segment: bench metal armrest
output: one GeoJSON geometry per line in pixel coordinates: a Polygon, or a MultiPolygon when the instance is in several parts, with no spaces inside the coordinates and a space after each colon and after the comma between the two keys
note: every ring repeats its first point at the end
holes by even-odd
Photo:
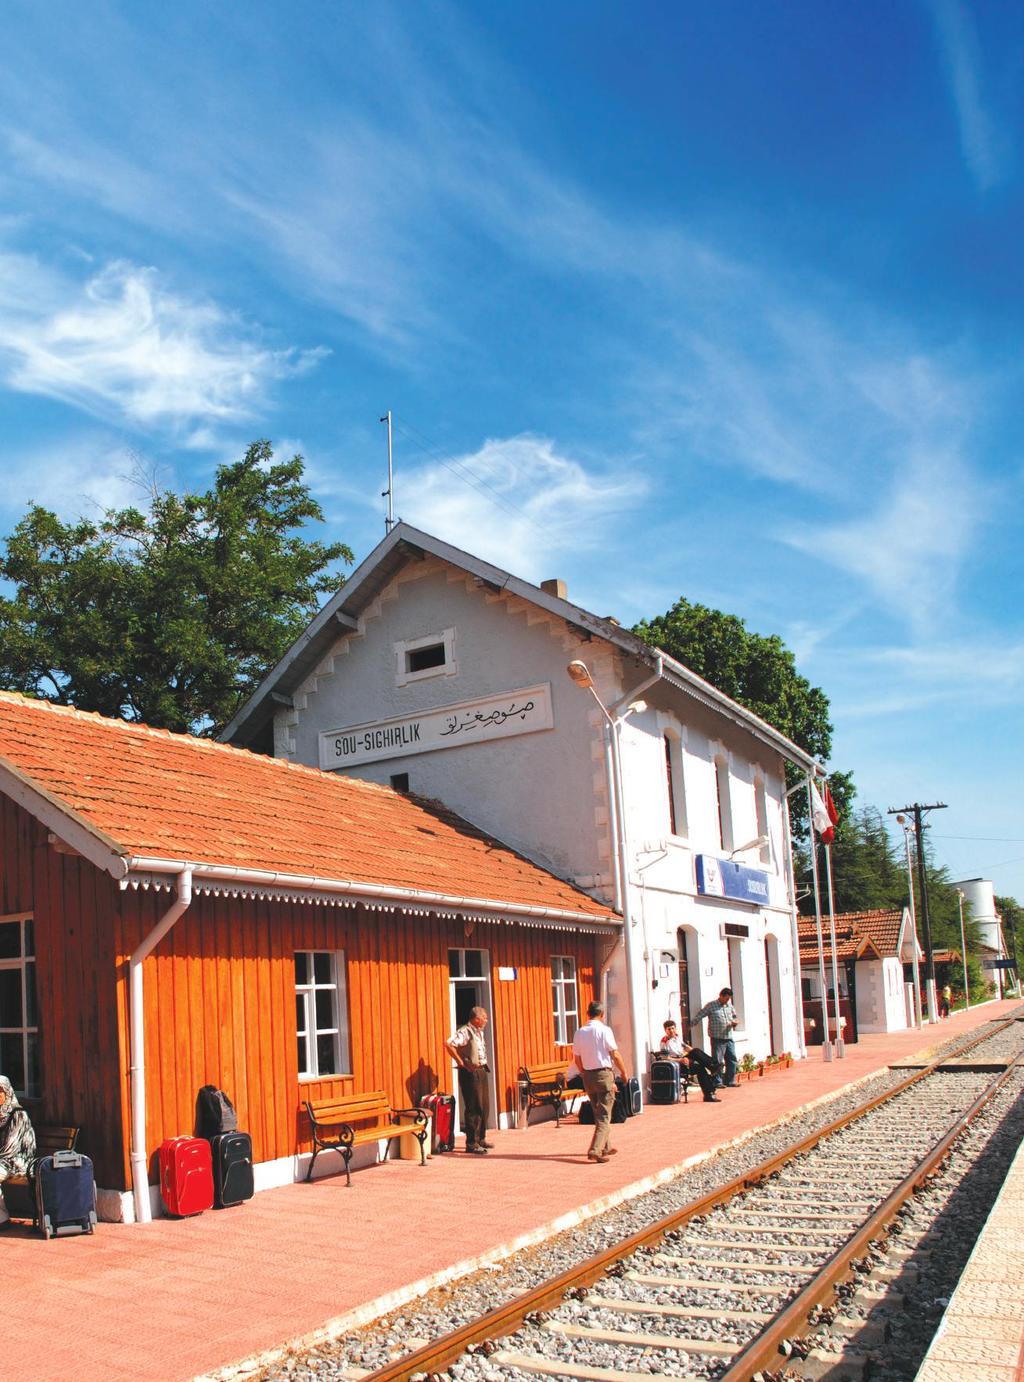
{"type": "Polygon", "coordinates": [[[397,1109],[392,1112],[392,1121],[398,1123],[404,1118],[408,1117],[413,1119],[416,1127],[425,1127],[427,1121],[425,1112],[420,1109],[397,1109]]]}

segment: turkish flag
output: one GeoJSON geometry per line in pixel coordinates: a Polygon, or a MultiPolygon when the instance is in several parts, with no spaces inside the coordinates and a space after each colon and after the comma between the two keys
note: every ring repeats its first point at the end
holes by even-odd
{"type": "Polygon", "coordinates": [[[829,845],[833,842],[838,815],[827,780],[824,784],[824,797],[819,791],[813,780],[811,784],[812,814],[813,823],[823,844],[829,845]]]}

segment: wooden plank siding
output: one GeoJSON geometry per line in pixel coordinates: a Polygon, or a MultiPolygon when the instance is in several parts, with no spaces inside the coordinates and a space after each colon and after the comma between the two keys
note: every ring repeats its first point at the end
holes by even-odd
{"type": "Polygon", "coordinates": [[[123,1134],[118,1083],[121,1066],[115,1004],[115,964],[112,920],[122,900],[116,882],[81,858],[59,853],[49,844],[47,830],[6,797],[0,795],[0,915],[31,913],[34,919],[38,1018],[40,1034],[40,1098],[24,1101],[31,1117],[37,1122],[81,1126],[79,1149],[93,1157],[100,1185],[118,1185],[123,1175],[123,1134]]]}
{"type": "MultiPolygon", "coordinates": [[[[550,961],[555,953],[576,958],[580,1004],[593,997],[598,958],[608,941],[591,935],[506,924],[476,925],[468,939],[463,921],[362,907],[342,907],[198,896],[146,965],[147,1144],[152,1152],[163,1138],[192,1131],[196,1090],[207,1082],[225,1088],[236,1105],[240,1125],[252,1134],[255,1161],[269,1161],[311,1149],[300,1102],[383,1088],[394,1106],[407,1107],[432,1089],[452,1090],[451,1067],[443,1046],[450,1033],[448,950],[461,945],[490,952],[494,1022],[491,1033],[500,1109],[512,1109],[519,1065],[569,1055],[554,1043],[550,961]],[[295,950],[343,951],[345,957],[352,1070],[342,1076],[300,1081],[297,1071],[294,959],[295,950]],[[498,982],[497,966],[516,966],[515,982],[498,982]]],[[[122,960],[168,906],[169,894],[128,894],[122,960]]],[[[126,1046],[127,1002],[125,965],[119,1009],[126,1046]]],[[[127,1086],[121,1115],[128,1122],[127,1086]]],[[[127,1152],[121,1178],[127,1185],[127,1152]]]]}
{"type": "MultiPolygon", "coordinates": [[[[227,1089],[238,1110],[239,1126],[251,1132],[257,1162],[287,1157],[309,1147],[300,1101],[383,1088],[394,1106],[408,1106],[431,1089],[452,1090],[452,1070],[443,1045],[450,1032],[448,949],[485,949],[490,955],[493,1021],[489,1034],[500,1111],[514,1108],[518,1066],[569,1055],[554,1043],[550,964],[552,955],[572,955],[577,963],[579,1011],[594,994],[599,964],[609,945],[608,937],[514,924],[472,922],[386,909],[209,896],[197,892],[191,906],[145,964],[147,1138],[152,1182],[156,1182],[156,1149],[164,1138],[193,1132],[195,1092],[206,1082],[227,1089]],[[294,951],[334,950],[345,954],[352,1070],[340,1077],[300,1082],[297,1071],[294,951]],[[499,965],[517,969],[515,981],[498,981],[499,965]]],[[[128,957],[166,912],[174,896],[168,891],[121,889],[113,879],[83,859],[56,851],[44,828],[25,811],[0,794],[0,915],[34,915],[40,1038],[41,1094],[28,1108],[37,1121],[81,1126],[80,1148],[93,1158],[98,1184],[111,1189],[129,1188],[128,957]]]]}

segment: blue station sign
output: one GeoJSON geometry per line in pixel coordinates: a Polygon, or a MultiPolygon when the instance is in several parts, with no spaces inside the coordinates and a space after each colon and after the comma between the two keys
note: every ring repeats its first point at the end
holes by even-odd
{"type": "Polygon", "coordinates": [[[709,855],[699,854],[695,856],[697,890],[700,895],[730,899],[754,905],[766,905],[769,900],[769,877],[768,872],[709,855]]]}

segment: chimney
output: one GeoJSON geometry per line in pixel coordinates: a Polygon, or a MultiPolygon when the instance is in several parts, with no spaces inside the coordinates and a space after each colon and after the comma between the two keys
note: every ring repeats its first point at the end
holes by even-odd
{"type": "Polygon", "coordinates": [[[565,581],[555,578],[543,580],[540,585],[541,590],[559,599],[563,600],[567,599],[567,587],[565,581]]]}

